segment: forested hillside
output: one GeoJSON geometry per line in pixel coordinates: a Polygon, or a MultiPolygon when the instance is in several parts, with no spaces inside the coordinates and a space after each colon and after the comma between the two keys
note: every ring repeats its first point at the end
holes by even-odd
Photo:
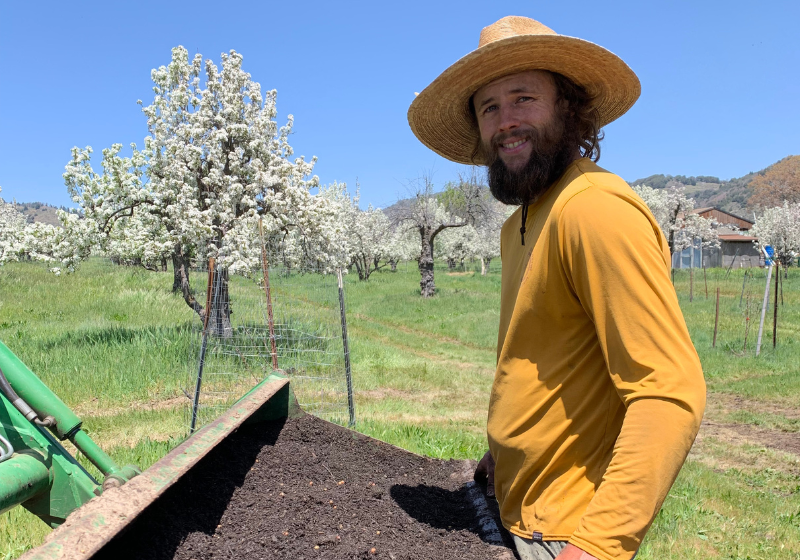
{"type": "MultiPolygon", "coordinates": [[[[683,186],[687,195],[694,199],[696,208],[712,206],[752,219],[752,213],[757,210],[758,205],[754,203],[754,187],[757,178],[764,178],[768,172],[786,168],[780,175],[780,182],[788,183],[784,189],[780,189],[783,198],[792,202],[792,197],[786,193],[800,189],[800,178],[792,176],[797,174],[795,169],[800,163],[800,156],[789,156],[759,171],[725,181],[713,176],[693,176],[656,174],[628,182],[632,185],[645,185],[657,189],[675,186],[683,186]]],[[[764,199],[761,205],[768,206],[776,205],[774,201],[764,199]]]]}
{"type": "Polygon", "coordinates": [[[759,173],[763,173],[765,169],[757,173],[750,173],[742,177],[724,181],[712,176],[701,176],[665,175],[661,174],[653,175],[630,182],[631,186],[643,184],[658,189],[675,186],[685,186],[686,194],[694,199],[696,208],[715,206],[738,215],[749,216],[755,208],[750,204],[751,191],[748,186],[752,179],[759,173]]]}
{"type": "MultiPolygon", "coordinates": [[[[28,202],[26,203],[16,203],[16,209],[24,215],[29,223],[38,222],[53,225],[59,225],[57,212],[60,208],[41,202],[28,202]]],[[[67,210],[63,205],[60,209],[67,210]]]]}

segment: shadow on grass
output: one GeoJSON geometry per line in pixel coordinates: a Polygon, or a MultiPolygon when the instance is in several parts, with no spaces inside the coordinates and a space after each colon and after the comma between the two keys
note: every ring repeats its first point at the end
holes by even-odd
{"type": "Polygon", "coordinates": [[[51,350],[64,347],[86,347],[103,345],[108,346],[132,344],[138,342],[147,342],[160,343],[166,340],[177,342],[183,342],[189,340],[194,327],[190,321],[176,326],[152,326],[134,327],[112,326],[107,327],[68,332],[57,338],[40,342],[39,347],[43,350],[51,350]]]}

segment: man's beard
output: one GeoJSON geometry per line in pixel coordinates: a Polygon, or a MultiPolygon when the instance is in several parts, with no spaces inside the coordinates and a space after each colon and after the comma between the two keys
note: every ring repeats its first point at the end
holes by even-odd
{"type": "Polygon", "coordinates": [[[482,148],[488,160],[488,181],[491,194],[499,201],[508,205],[519,205],[532,203],[539,199],[562,175],[575,156],[577,149],[577,142],[567,130],[564,115],[559,112],[553,116],[550,122],[540,128],[526,127],[513,132],[495,135],[489,146],[483,144],[482,148]],[[499,156],[500,144],[511,138],[519,138],[522,133],[532,145],[531,155],[525,166],[516,171],[509,169],[499,156]]]}

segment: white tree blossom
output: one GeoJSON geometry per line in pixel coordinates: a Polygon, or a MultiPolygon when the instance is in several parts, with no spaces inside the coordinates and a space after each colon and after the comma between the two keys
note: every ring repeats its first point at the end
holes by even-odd
{"type": "Polygon", "coordinates": [[[434,241],[439,234],[449,228],[461,228],[475,223],[486,211],[486,197],[479,184],[477,171],[473,168],[469,175],[461,178],[457,184],[448,184],[442,193],[434,193],[431,177],[422,177],[416,185],[413,198],[402,206],[397,212],[394,222],[401,227],[415,230],[419,236],[420,246],[418,265],[421,277],[420,285],[422,297],[432,297],[435,293],[434,268],[434,241]]]}
{"type": "Polygon", "coordinates": [[[60,274],[64,269],[68,272],[74,271],[76,264],[90,256],[96,231],[94,225],[91,221],[83,219],[77,213],[58,210],[60,226],[56,226],[36,222],[28,225],[25,231],[25,251],[30,258],[52,264],[51,271],[56,274],[60,274]]]}
{"type": "Polygon", "coordinates": [[[800,250],[800,203],[791,204],[784,202],[783,206],[774,207],[765,209],[761,215],[757,217],[754,226],[749,232],[758,238],[756,245],[760,248],[769,245],[774,249],[776,260],[787,267],[800,250]]]}
{"type": "MultiPolygon", "coordinates": [[[[97,246],[108,253],[149,263],[171,257],[175,273],[175,286],[179,285],[188,305],[203,317],[204,310],[191,294],[187,263],[193,257],[216,258],[218,267],[230,273],[247,273],[260,265],[259,217],[270,239],[279,237],[293,260],[302,260],[304,251],[314,249],[313,257],[329,265],[340,257],[325,252],[330,246],[331,211],[323,197],[315,196],[309,191],[318,186],[318,178],[311,175],[316,159],[292,158],[293,152],[288,140],[294,122],[290,114],[287,125],[277,126],[276,91],[262,94],[260,85],[242,70],[242,56],[234,51],[222,55],[222,69],[199,54],[190,59],[185,47],[175,47],[170,64],[152,71],[154,103],[143,108],[149,132],[141,151],[131,144],[131,157],[122,157],[120,143],[103,151],[103,173],[95,173],[90,162],[92,150],[74,148],[64,178],[71,197],[79,205],[86,219],[84,246],[97,246]]],[[[63,263],[70,267],[86,253],[78,250],[63,263]]]]}
{"type": "Polygon", "coordinates": [[[409,227],[407,224],[399,223],[393,223],[390,218],[389,223],[388,237],[384,242],[383,253],[385,258],[393,272],[397,270],[398,263],[406,261],[418,260],[420,256],[421,247],[419,234],[417,230],[409,227]]]}
{"type": "Polygon", "coordinates": [[[481,263],[481,274],[485,275],[492,259],[500,257],[500,238],[502,227],[505,222],[515,210],[515,207],[506,206],[496,201],[488,203],[488,208],[481,220],[478,221],[476,225],[477,234],[474,238],[473,253],[476,258],[480,259],[481,263]]]}
{"type": "Polygon", "coordinates": [[[361,210],[359,206],[360,196],[359,186],[354,195],[350,196],[344,183],[335,183],[322,189],[320,195],[329,200],[331,205],[336,211],[336,223],[341,227],[336,231],[343,237],[339,245],[343,252],[347,254],[348,263],[356,268],[360,280],[368,280],[372,273],[390,264],[394,256],[392,244],[393,234],[389,220],[382,210],[373,208],[370,204],[366,210],[361,210]]]}
{"type": "Polygon", "coordinates": [[[474,224],[468,225],[462,228],[444,230],[438,238],[437,255],[447,260],[450,268],[459,263],[463,264],[464,259],[478,259],[481,263],[481,274],[486,275],[491,260],[500,256],[500,238],[502,226],[505,221],[513,212],[515,207],[506,206],[495,200],[487,199],[484,204],[484,210],[480,218],[475,220],[474,224]]]}
{"type": "Polygon", "coordinates": [[[704,218],[693,212],[694,208],[694,200],[686,196],[684,187],[673,187],[662,189],[654,189],[645,185],[637,185],[632,188],[651,210],[669,243],[670,249],[673,254],[693,246],[695,239],[700,238],[704,247],[719,247],[718,234],[714,220],[704,218]]]}
{"type": "Polygon", "coordinates": [[[467,225],[461,228],[452,228],[442,231],[437,237],[435,247],[435,256],[446,260],[449,268],[454,268],[458,265],[463,266],[464,261],[476,257],[475,250],[477,243],[478,232],[473,225],[467,225]]]}
{"type": "Polygon", "coordinates": [[[0,196],[0,266],[10,261],[16,261],[26,252],[25,231],[27,224],[26,217],[16,209],[15,204],[11,203],[6,203],[0,196]]]}

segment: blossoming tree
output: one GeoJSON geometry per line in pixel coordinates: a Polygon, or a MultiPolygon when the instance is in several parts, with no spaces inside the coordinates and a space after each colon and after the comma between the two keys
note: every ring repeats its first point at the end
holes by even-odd
{"type": "MultiPolygon", "coordinates": [[[[230,310],[227,283],[227,273],[247,273],[259,266],[258,222],[261,218],[269,235],[320,236],[324,246],[325,226],[331,220],[322,198],[311,194],[310,189],[318,186],[317,176],[311,176],[316,159],[292,158],[293,151],[288,142],[294,120],[289,116],[287,124],[278,128],[275,90],[262,95],[261,88],[242,68],[242,56],[234,51],[222,55],[222,68],[196,54],[191,60],[185,47],[175,47],[170,64],[151,71],[155,96],[152,104],[143,107],[149,133],[140,151],[133,144],[131,157],[122,157],[119,143],[103,151],[103,173],[96,173],[90,164],[91,148],[75,149],[63,177],[73,200],[79,204],[87,222],[86,243],[120,254],[135,254],[146,263],[172,259],[175,287],[179,288],[188,306],[204,319],[206,311],[191,292],[188,264],[192,257],[215,258],[221,273],[220,295],[222,303],[212,323],[218,335],[230,331],[230,310]]],[[[68,266],[84,255],[63,259],[68,266]]]]}
{"type": "Polygon", "coordinates": [[[496,201],[488,203],[488,210],[480,221],[476,224],[477,234],[474,238],[473,251],[474,256],[481,260],[481,274],[486,276],[492,259],[500,257],[500,237],[503,224],[514,211],[515,207],[506,206],[496,201]]]}
{"type": "Polygon", "coordinates": [[[21,255],[25,253],[25,232],[27,224],[26,218],[22,213],[18,211],[13,203],[7,203],[0,197],[0,266],[7,262],[18,260],[21,255]]]}
{"type": "Polygon", "coordinates": [[[391,235],[389,219],[382,211],[369,205],[365,211],[359,208],[360,188],[351,197],[344,183],[335,183],[321,190],[321,195],[330,201],[332,207],[336,209],[336,222],[342,226],[339,231],[343,239],[343,252],[347,254],[348,263],[355,267],[360,280],[367,281],[372,273],[388,265],[391,255],[389,251],[391,235]]]}
{"type": "Polygon", "coordinates": [[[390,219],[390,231],[388,239],[385,244],[385,248],[386,258],[393,272],[397,270],[398,263],[403,261],[418,260],[420,255],[421,248],[417,231],[403,224],[392,224],[390,219]]]}
{"type": "Polygon", "coordinates": [[[466,259],[471,259],[476,257],[475,251],[478,233],[476,229],[473,225],[467,225],[461,228],[455,228],[447,229],[440,233],[436,240],[435,248],[435,255],[446,260],[449,269],[453,269],[457,266],[463,266],[466,259]]]}
{"type": "Polygon", "coordinates": [[[442,193],[434,193],[432,180],[426,176],[420,179],[415,189],[413,199],[398,210],[396,222],[400,227],[412,229],[418,233],[420,241],[420,255],[418,261],[418,266],[421,276],[420,286],[422,298],[432,297],[435,293],[434,266],[434,241],[441,232],[449,228],[461,228],[473,223],[485,214],[487,199],[479,184],[475,170],[471,174],[460,178],[458,183],[448,185],[442,193]]]}
{"type": "Polygon", "coordinates": [[[774,248],[776,261],[787,268],[800,251],[800,203],[791,204],[785,201],[782,206],[765,209],[761,215],[757,217],[754,226],[749,232],[758,238],[757,246],[761,247],[769,245],[774,248]]]}
{"type": "Polygon", "coordinates": [[[684,187],[674,187],[662,189],[654,189],[645,185],[637,185],[632,188],[642,199],[650,209],[668,240],[671,254],[682,251],[692,246],[699,237],[704,247],[719,247],[719,242],[715,221],[705,218],[694,213],[694,200],[686,196],[684,187]]]}

